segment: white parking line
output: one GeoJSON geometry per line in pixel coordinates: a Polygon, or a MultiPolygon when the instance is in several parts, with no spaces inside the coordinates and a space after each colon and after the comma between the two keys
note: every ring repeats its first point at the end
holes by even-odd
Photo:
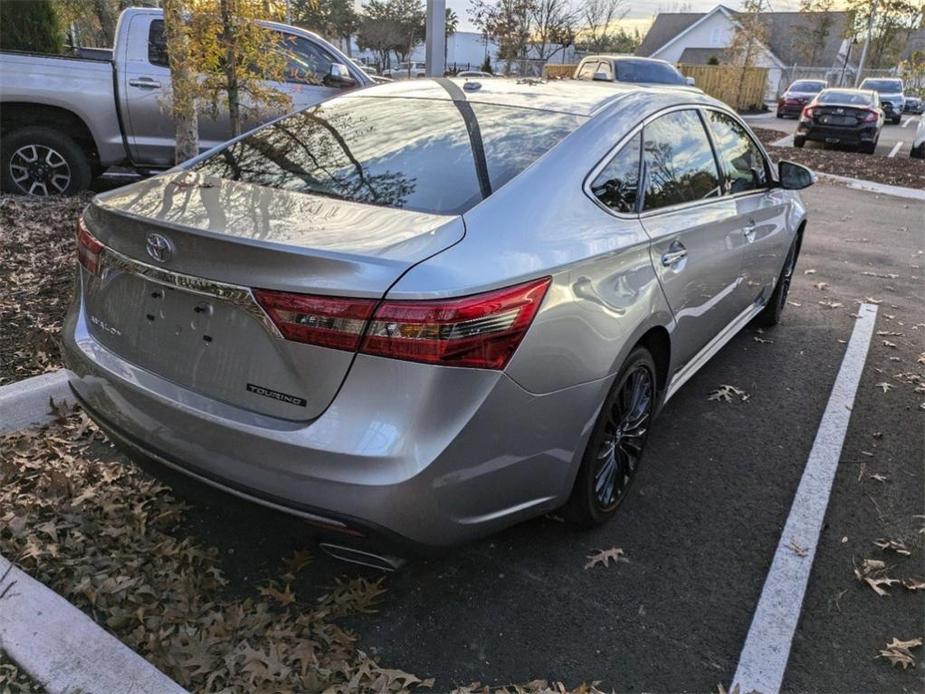
{"type": "Polygon", "coordinates": [[[740,658],[730,691],[738,684],[742,692],[758,691],[767,694],[780,690],[816,550],[818,540],[848,425],[858,385],[862,374],[875,324],[877,305],[861,304],[852,334],[837,376],[756,609],[740,658]]]}
{"type": "Polygon", "coordinates": [[[899,141],[893,147],[888,155],[887,154],[888,158],[892,158],[896,156],[902,145],[904,141],[899,141]]]}
{"type": "Polygon", "coordinates": [[[912,117],[909,118],[908,118],[902,123],[902,127],[906,127],[908,126],[912,123],[916,122],[916,118],[912,117]]]}

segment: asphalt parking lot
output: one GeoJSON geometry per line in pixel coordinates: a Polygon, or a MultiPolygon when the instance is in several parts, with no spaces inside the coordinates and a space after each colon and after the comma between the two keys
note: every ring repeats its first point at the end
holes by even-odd
{"type": "MultiPolygon", "coordinates": [[[[854,567],[867,557],[886,559],[897,574],[924,576],[922,514],[925,507],[922,450],[925,396],[892,374],[923,371],[917,357],[925,350],[925,300],[921,275],[925,263],[924,204],[821,183],[804,193],[811,216],[783,324],[762,334],[749,326],[677,394],[656,422],[640,477],[614,522],[591,532],[579,532],[552,518],[541,518],[434,559],[413,561],[386,579],[388,591],[380,611],[351,621],[361,648],[384,664],[436,679],[435,691],[475,681],[497,685],[549,677],[572,685],[595,679],[620,691],[708,691],[730,681],[843,354],[859,301],[878,305],[877,329],[865,364],[784,682],[789,691],[922,691],[924,669],[896,669],[875,655],[893,637],[905,639],[923,635],[923,593],[894,588],[889,597],[880,597],[854,577],[854,567]],[[622,549],[627,560],[608,567],[583,568],[589,553],[614,547],[622,549]],[[888,536],[917,547],[911,558],[885,556],[872,542],[888,536]],[[723,383],[746,391],[749,399],[730,403],[707,399],[723,383]]],[[[198,487],[176,487],[192,504],[190,531],[221,550],[231,590],[242,594],[273,575],[281,556],[312,544],[308,529],[297,521],[198,487]]],[[[303,598],[323,591],[340,574],[378,575],[319,555],[292,587],[303,598]]]]}
{"type": "MultiPolygon", "coordinates": [[[[908,157],[918,121],[925,116],[918,115],[904,114],[900,124],[894,125],[888,122],[883,126],[875,154],[891,157],[908,157]]],[[[773,112],[767,115],[747,117],[747,121],[751,127],[759,127],[784,131],[790,134],[796,131],[798,120],[794,118],[777,118],[773,112]]],[[[804,146],[808,148],[822,148],[833,146],[815,142],[807,142],[804,146]]],[[[792,138],[788,138],[784,144],[792,147],[792,138]]]]}

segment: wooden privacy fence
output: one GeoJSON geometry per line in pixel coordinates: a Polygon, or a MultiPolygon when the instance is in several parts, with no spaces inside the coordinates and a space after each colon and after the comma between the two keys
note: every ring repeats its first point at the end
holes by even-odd
{"type": "Polygon", "coordinates": [[[543,68],[543,78],[548,79],[571,78],[577,68],[577,64],[552,64],[546,63],[543,68]]]}
{"type": "Polygon", "coordinates": [[[768,68],[751,67],[746,68],[722,65],[706,65],[678,64],[678,69],[686,76],[693,77],[697,86],[711,96],[725,102],[737,110],[745,110],[753,108],[760,108],[763,104],[768,75],[768,68]]]}

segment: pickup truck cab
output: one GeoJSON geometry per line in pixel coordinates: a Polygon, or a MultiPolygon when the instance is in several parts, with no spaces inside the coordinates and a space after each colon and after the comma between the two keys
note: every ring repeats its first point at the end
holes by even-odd
{"type": "MultiPolygon", "coordinates": [[[[174,164],[175,124],[169,113],[170,83],[162,10],[154,8],[130,8],[120,15],[113,49],[77,49],[73,58],[0,51],[0,185],[6,191],[36,195],[72,194],[87,187],[93,177],[113,165],[125,165],[144,170],[168,168],[174,164]]],[[[303,29],[273,22],[260,22],[283,35],[280,50],[284,50],[288,61],[285,82],[270,83],[290,96],[295,111],[348,89],[371,85],[375,81],[328,41],[303,29]]],[[[203,152],[231,138],[231,128],[226,111],[215,114],[204,108],[199,115],[200,147],[203,152]]],[[[248,128],[282,114],[268,111],[244,126],[248,128]]]]}
{"type": "Polygon", "coordinates": [[[590,55],[583,58],[575,70],[573,78],[577,80],[588,80],[608,82],[619,82],[651,86],[669,86],[702,94],[702,90],[695,88],[693,77],[686,77],[673,65],[664,60],[619,54],[606,54],[604,55],[590,55]]]}

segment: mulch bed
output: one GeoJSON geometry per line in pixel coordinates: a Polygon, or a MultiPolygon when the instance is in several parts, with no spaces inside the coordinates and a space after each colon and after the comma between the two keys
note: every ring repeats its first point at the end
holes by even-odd
{"type": "Polygon", "coordinates": [[[772,158],[776,161],[783,159],[800,163],[818,172],[850,177],[921,190],[925,190],[925,161],[913,159],[901,154],[891,159],[879,154],[868,155],[850,151],[833,149],[827,144],[825,150],[808,144],[802,148],[773,146],[772,143],[786,136],[786,132],[763,128],[751,128],[764,145],[772,158]]]}
{"type": "Polygon", "coordinates": [[[74,239],[77,218],[89,199],[89,195],[48,200],[32,199],[22,196],[2,195],[0,199],[0,331],[0,385],[53,370],[61,367],[59,336],[62,321],[70,299],[76,261],[74,239]]]}
{"type": "Polygon", "coordinates": [[[40,684],[36,682],[26,673],[17,667],[4,653],[0,647],[0,694],[44,694],[45,690],[40,684]]]}

